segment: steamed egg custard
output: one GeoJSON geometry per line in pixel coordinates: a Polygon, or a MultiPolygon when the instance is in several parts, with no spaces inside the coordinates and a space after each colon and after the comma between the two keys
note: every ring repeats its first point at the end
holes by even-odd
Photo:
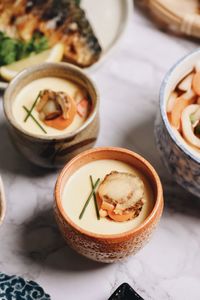
{"type": "Polygon", "coordinates": [[[90,107],[91,105],[89,97],[85,89],[70,80],[54,77],[44,77],[46,78],[37,79],[28,84],[20,90],[13,102],[12,112],[16,121],[20,127],[24,129],[27,133],[52,136],[61,135],[75,131],[83,125],[90,113],[90,107]]]}
{"type": "Polygon", "coordinates": [[[154,205],[154,198],[151,186],[146,177],[139,171],[135,168],[121,161],[109,159],[102,159],[88,163],[77,170],[66,182],[61,196],[63,209],[66,215],[77,225],[81,228],[90,232],[98,234],[119,234],[133,229],[141,225],[151,212],[154,205]]]}

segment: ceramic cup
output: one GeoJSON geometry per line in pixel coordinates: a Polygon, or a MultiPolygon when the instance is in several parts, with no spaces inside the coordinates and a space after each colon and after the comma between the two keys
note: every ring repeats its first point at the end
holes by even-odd
{"type": "Polygon", "coordinates": [[[191,53],[183,58],[174,65],[169,71],[163,81],[160,91],[160,103],[159,112],[155,124],[155,134],[157,146],[160,153],[162,159],[165,165],[171,174],[175,181],[187,190],[200,198],[200,156],[196,155],[187,145],[183,140],[182,142],[173,130],[168,120],[166,109],[167,102],[170,94],[174,89],[181,78],[182,78],[192,71],[196,62],[200,60],[200,50],[191,53]]]}
{"type": "Polygon", "coordinates": [[[3,183],[1,179],[1,176],[0,178],[0,225],[1,225],[4,219],[5,215],[6,206],[5,199],[5,195],[4,190],[3,183]]]}
{"type": "Polygon", "coordinates": [[[106,263],[110,263],[115,262],[137,252],[146,244],[159,221],[163,210],[163,194],[160,180],[156,172],[150,164],[143,158],[134,152],[120,148],[106,147],[108,148],[98,148],[86,151],[72,159],[64,168],[58,178],[55,188],[55,212],[56,218],[59,228],[67,243],[75,250],[79,253],[93,260],[106,263]],[[148,179],[154,194],[154,204],[153,209],[149,215],[143,223],[135,229],[119,234],[109,235],[92,233],[85,230],[76,225],[63,210],[61,197],[64,187],[70,176],[82,166],[92,161],[101,159],[112,159],[124,162],[140,170],[146,177],[148,179]]]}
{"type": "Polygon", "coordinates": [[[74,156],[83,151],[90,148],[95,144],[99,130],[99,98],[97,90],[94,84],[86,74],[78,68],[66,63],[45,63],[43,64],[26,69],[18,74],[9,85],[4,95],[4,110],[9,126],[11,137],[18,150],[29,160],[33,163],[40,166],[49,168],[62,166],[74,156]],[[70,80],[84,87],[87,91],[92,101],[92,112],[81,128],[71,133],[55,136],[48,136],[31,134],[26,132],[23,128],[18,125],[13,116],[12,109],[13,100],[21,89],[29,83],[36,79],[43,78],[46,77],[57,77],[70,80]]]}

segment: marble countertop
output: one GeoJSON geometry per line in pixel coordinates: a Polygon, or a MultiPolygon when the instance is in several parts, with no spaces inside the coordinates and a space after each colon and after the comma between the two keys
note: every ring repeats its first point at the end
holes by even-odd
{"type": "Polygon", "coordinates": [[[136,8],[135,14],[121,43],[113,55],[96,71],[91,75],[99,87],[101,98],[101,130],[97,145],[101,146],[108,145],[125,147],[135,151],[147,158],[154,166],[161,176],[165,191],[165,209],[161,222],[150,243],[136,255],[116,264],[104,265],[90,261],[78,255],[66,246],[58,231],[52,212],[53,190],[57,174],[38,169],[26,162],[15,150],[9,139],[3,114],[2,103],[0,103],[0,170],[5,184],[7,203],[7,213],[5,221],[0,230],[0,271],[10,274],[17,274],[36,281],[56,300],[85,300],[106,300],[113,291],[124,281],[129,283],[146,300],[162,300],[173,299],[177,300],[200,299],[200,287],[199,283],[200,269],[200,201],[180,188],[172,181],[160,160],[156,150],[153,131],[155,117],[158,106],[158,93],[162,78],[171,65],[177,61],[180,57],[197,47],[197,43],[161,32],[136,8]]]}

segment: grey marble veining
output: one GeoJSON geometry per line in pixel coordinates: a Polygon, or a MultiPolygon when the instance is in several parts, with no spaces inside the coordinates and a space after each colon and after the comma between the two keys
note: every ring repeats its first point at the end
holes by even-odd
{"type": "Polygon", "coordinates": [[[110,145],[125,147],[140,153],[151,162],[160,174],[165,190],[165,210],[160,225],[149,244],[140,252],[124,261],[113,265],[103,265],[86,260],[75,253],[65,245],[57,229],[52,211],[53,193],[54,184],[57,176],[57,172],[48,172],[38,169],[27,162],[16,152],[9,139],[3,115],[2,105],[0,103],[0,170],[5,184],[7,203],[7,213],[5,221],[0,230],[0,271],[12,274],[17,274],[38,281],[55,300],[77,299],[96,300],[106,300],[119,284],[125,281],[130,283],[137,292],[147,300],[177,300],[200,299],[200,287],[199,283],[200,269],[200,200],[182,190],[171,180],[159,158],[155,145],[153,130],[154,122],[158,104],[158,94],[160,85],[164,75],[171,65],[176,62],[179,58],[197,47],[197,43],[161,32],[137,9],[121,44],[110,59],[105,62],[103,66],[92,74],[99,88],[101,96],[101,129],[98,146],[110,145]]]}

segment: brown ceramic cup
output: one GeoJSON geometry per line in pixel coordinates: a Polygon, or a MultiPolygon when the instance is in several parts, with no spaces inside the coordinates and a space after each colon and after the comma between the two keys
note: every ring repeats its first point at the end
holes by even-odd
{"type": "Polygon", "coordinates": [[[28,68],[18,74],[10,83],[4,95],[4,110],[9,126],[11,137],[18,150],[31,162],[39,166],[51,168],[63,166],[69,160],[79,153],[92,147],[95,143],[97,139],[99,130],[99,98],[97,90],[94,84],[86,74],[78,68],[66,63],[45,63],[43,64],[28,68]],[[18,92],[29,83],[36,79],[43,78],[45,77],[57,77],[73,81],[87,90],[92,102],[92,110],[89,117],[81,127],[71,133],[63,134],[55,136],[47,136],[27,133],[15,120],[12,111],[12,104],[18,92]]]}
{"type": "Polygon", "coordinates": [[[163,210],[163,194],[161,182],[156,172],[149,162],[137,154],[129,150],[120,148],[107,147],[105,148],[98,148],[86,151],[72,159],[64,168],[58,178],[55,188],[55,204],[54,206],[56,218],[59,228],[67,243],[75,250],[79,253],[93,260],[106,263],[110,263],[115,262],[137,252],[148,242],[151,235],[159,221],[163,210]],[[81,228],[71,220],[69,216],[65,212],[62,206],[62,201],[61,199],[64,187],[70,177],[77,170],[84,165],[92,161],[102,159],[112,159],[124,162],[132,166],[137,169],[146,177],[150,184],[154,195],[154,205],[152,211],[142,224],[135,229],[119,234],[108,235],[91,233],[81,228]]]}

